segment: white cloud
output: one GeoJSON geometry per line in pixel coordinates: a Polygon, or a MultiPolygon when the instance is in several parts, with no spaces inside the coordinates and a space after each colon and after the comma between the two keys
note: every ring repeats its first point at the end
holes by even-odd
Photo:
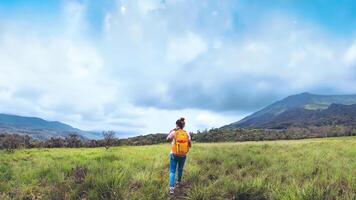
{"type": "Polygon", "coordinates": [[[136,107],[131,111],[137,113],[137,121],[141,122],[142,128],[137,129],[142,133],[152,133],[161,132],[166,133],[171,129],[175,128],[175,121],[181,117],[186,117],[186,130],[191,131],[202,130],[206,128],[221,127],[227,123],[231,123],[242,118],[245,114],[238,115],[230,113],[218,113],[205,110],[197,109],[184,109],[176,110],[168,109],[170,110],[162,109],[140,107],[136,107]]]}
{"type": "Polygon", "coordinates": [[[126,7],[125,6],[121,6],[120,9],[122,15],[125,15],[126,13],[126,7]]]}
{"type": "Polygon", "coordinates": [[[104,30],[109,31],[111,29],[112,23],[112,17],[111,13],[107,13],[105,16],[104,25],[104,30]]]}
{"type": "Polygon", "coordinates": [[[148,14],[148,13],[160,8],[161,6],[161,0],[137,0],[138,7],[141,13],[144,14],[148,14]]]}
{"type": "Polygon", "coordinates": [[[345,51],[344,59],[347,64],[352,64],[350,65],[354,64],[355,66],[356,62],[356,41],[354,42],[353,42],[349,48],[348,48],[346,52],[345,51]]]}
{"type": "Polygon", "coordinates": [[[195,1],[191,2],[181,1],[120,1],[115,8],[105,11],[102,17],[89,15],[90,1],[78,2],[65,1],[58,22],[45,27],[34,25],[34,21],[27,19],[20,22],[13,19],[6,22],[0,19],[0,102],[0,112],[39,116],[48,119],[67,122],[80,128],[97,130],[110,129],[141,133],[164,132],[173,127],[176,119],[182,116],[187,117],[188,130],[193,130],[221,126],[238,120],[249,111],[253,111],[284,96],[299,92],[310,91],[356,93],[355,73],[356,51],[355,38],[337,37],[326,33],[315,24],[309,24],[301,19],[297,19],[277,13],[259,18],[255,18],[239,9],[235,10],[233,3],[222,1],[218,3],[195,1]],[[101,30],[90,30],[91,26],[101,20],[100,25],[94,27],[101,30]]]}
{"type": "Polygon", "coordinates": [[[110,80],[105,78],[105,73],[104,62],[99,52],[91,45],[85,41],[73,40],[64,36],[48,37],[44,38],[39,35],[22,35],[18,33],[9,33],[0,35],[0,58],[1,62],[0,69],[0,108],[1,112],[42,117],[53,120],[61,120],[72,124],[79,125],[87,116],[94,115],[102,119],[111,111],[105,111],[105,105],[110,104],[117,101],[116,97],[119,86],[115,80],[110,80]]]}
{"type": "Polygon", "coordinates": [[[79,34],[84,32],[87,27],[87,23],[85,19],[84,20],[86,9],[86,5],[78,2],[76,1],[66,1],[64,5],[63,14],[64,23],[66,27],[65,26],[65,31],[70,35],[74,35],[79,34]]]}
{"type": "Polygon", "coordinates": [[[173,62],[186,63],[191,61],[208,50],[207,45],[202,38],[198,35],[191,32],[188,32],[187,34],[182,37],[179,37],[171,39],[168,43],[167,52],[167,59],[173,62]]]}

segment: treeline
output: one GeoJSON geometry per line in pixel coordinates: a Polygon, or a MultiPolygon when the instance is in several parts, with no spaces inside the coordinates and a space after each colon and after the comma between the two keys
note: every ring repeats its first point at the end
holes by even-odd
{"type": "Polygon", "coordinates": [[[68,134],[68,136],[64,138],[60,137],[53,137],[48,140],[42,141],[33,139],[29,136],[16,134],[0,133],[0,149],[4,149],[8,151],[13,151],[14,149],[25,148],[61,148],[65,147],[69,148],[92,147],[103,147],[108,148],[111,146],[118,146],[122,144],[119,139],[115,137],[115,131],[107,131],[103,133],[103,140],[85,140],[77,134],[68,134]]]}
{"type": "MultiPolygon", "coordinates": [[[[341,136],[356,136],[356,126],[348,126],[334,125],[332,126],[316,126],[302,127],[292,127],[285,129],[223,129],[215,128],[208,130],[201,131],[197,131],[197,133],[190,133],[192,138],[193,142],[228,142],[251,141],[276,140],[289,140],[311,138],[336,137],[341,136]]],[[[145,145],[162,143],[166,142],[165,139],[167,136],[167,134],[150,134],[152,135],[139,136],[127,139],[121,140],[120,144],[129,145],[145,145]]]]}
{"type": "Polygon", "coordinates": [[[196,133],[198,134],[193,134],[193,140],[197,142],[211,142],[242,141],[252,141],[275,140],[291,140],[295,139],[318,138],[327,137],[350,136],[356,136],[356,127],[352,126],[344,126],[337,125],[333,126],[321,126],[299,127],[292,127],[285,129],[212,129],[196,133]]]}
{"type": "MultiPolygon", "coordinates": [[[[249,141],[278,140],[303,139],[308,138],[336,137],[341,136],[356,136],[356,126],[349,126],[335,125],[333,126],[323,126],[293,127],[278,130],[274,129],[222,129],[214,128],[209,130],[199,131],[196,133],[191,133],[192,140],[195,142],[226,142],[249,141]]],[[[103,139],[99,140],[84,140],[75,134],[70,134],[64,138],[54,138],[44,141],[35,140],[28,136],[13,134],[8,134],[4,133],[0,134],[0,149],[5,149],[9,151],[20,148],[56,148],[67,147],[71,148],[90,147],[103,147],[108,148],[112,146],[131,145],[148,145],[162,143],[166,142],[167,134],[153,134],[123,139],[115,138],[115,131],[103,132],[103,139]]]]}
{"type": "Polygon", "coordinates": [[[138,136],[126,139],[120,139],[119,141],[121,145],[137,146],[138,145],[149,145],[162,143],[166,142],[166,138],[168,135],[169,134],[158,133],[157,134],[153,134],[145,135],[138,136]]]}
{"type": "Polygon", "coordinates": [[[141,136],[125,139],[120,139],[115,136],[115,132],[111,131],[106,131],[108,132],[103,132],[103,139],[99,140],[83,140],[79,135],[75,134],[69,134],[66,138],[58,137],[53,137],[47,140],[42,141],[40,140],[36,140],[26,135],[12,134],[4,133],[0,133],[0,149],[4,149],[10,151],[21,148],[79,148],[84,147],[88,148],[99,147],[103,147],[108,148],[112,146],[120,146],[125,145],[129,146],[146,145],[156,144],[165,142],[167,134],[153,134],[141,136]]]}
{"type": "MultiPolygon", "coordinates": [[[[293,127],[285,129],[223,129],[215,128],[208,130],[201,131],[197,131],[197,133],[190,133],[193,141],[196,142],[227,142],[250,141],[277,140],[290,140],[294,139],[317,138],[327,137],[350,136],[356,136],[356,127],[352,126],[344,126],[336,125],[334,126],[313,126],[301,128],[302,127],[293,127]]],[[[138,136],[132,138],[120,140],[122,145],[145,145],[162,143],[166,142],[165,139],[167,136],[167,134],[152,134],[150,135],[138,136]]]]}

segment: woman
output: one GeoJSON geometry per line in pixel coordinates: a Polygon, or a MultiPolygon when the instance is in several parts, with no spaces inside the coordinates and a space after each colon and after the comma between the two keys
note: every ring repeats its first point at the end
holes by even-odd
{"type": "Polygon", "coordinates": [[[167,140],[172,141],[172,149],[170,153],[170,166],[169,187],[169,191],[172,195],[174,192],[174,188],[175,174],[177,166],[178,166],[178,170],[177,187],[179,187],[182,178],[184,163],[185,165],[186,156],[191,146],[191,138],[189,133],[188,133],[184,130],[185,124],[185,118],[181,118],[176,121],[176,128],[170,131],[169,135],[167,136],[167,140]]]}

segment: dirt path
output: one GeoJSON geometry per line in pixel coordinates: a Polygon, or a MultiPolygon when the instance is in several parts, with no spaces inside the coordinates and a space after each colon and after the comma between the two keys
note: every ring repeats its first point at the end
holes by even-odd
{"type": "Polygon", "coordinates": [[[182,183],[180,186],[175,188],[175,193],[170,195],[170,199],[175,200],[182,200],[187,199],[189,190],[191,188],[191,184],[189,183],[182,183]]]}

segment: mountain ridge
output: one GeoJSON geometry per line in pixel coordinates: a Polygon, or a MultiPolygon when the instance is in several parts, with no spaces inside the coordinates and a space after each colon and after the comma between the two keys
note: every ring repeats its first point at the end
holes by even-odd
{"type": "MultiPolygon", "coordinates": [[[[307,116],[302,114],[308,112],[313,113],[317,113],[318,111],[327,110],[330,106],[334,104],[345,105],[351,105],[356,104],[356,95],[322,95],[305,92],[298,94],[289,96],[281,100],[277,101],[254,113],[246,117],[241,120],[222,127],[220,128],[268,128],[275,127],[270,124],[272,123],[276,124],[278,120],[283,121],[282,117],[289,113],[294,112],[295,117],[299,116],[297,115],[307,116]]],[[[289,124],[293,127],[293,122],[289,124]]],[[[333,115],[330,112],[329,115],[333,115]]]]}
{"type": "Polygon", "coordinates": [[[97,134],[93,132],[80,130],[69,125],[58,121],[48,121],[38,117],[18,116],[20,115],[6,114],[2,113],[0,116],[0,133],[14,133],[22,135],[28,135],[36,139],[44,140],[49,139],[52,137],[66,137],[72,133],[78,134],[82,139],[94,139],[98,138],[97,134]]]}

